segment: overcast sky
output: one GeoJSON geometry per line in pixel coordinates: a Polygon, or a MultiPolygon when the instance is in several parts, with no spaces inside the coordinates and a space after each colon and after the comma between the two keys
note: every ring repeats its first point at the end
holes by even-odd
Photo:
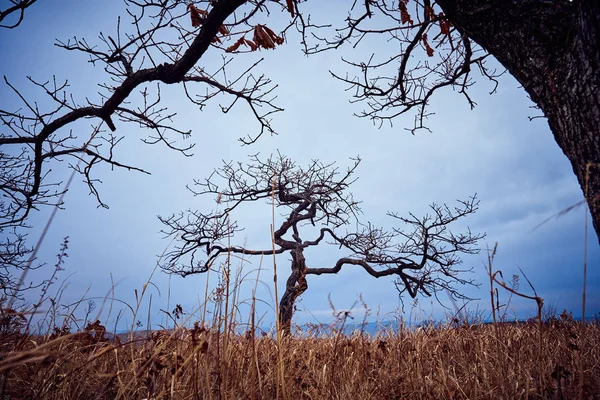
{"type": "MultiPolygon", "coordinates": [[[[193,197],[184,186],[207,176],[224,161],[248,161],[248,155],[258,153],[266,157],[278,150],[303,166],[313,159],[336,163],[343,168],[351,165],[350,157],[360,156],[362,160],[352,192],[362,202],[363,218],[390,228],[395,221],[385,217],[386,211],[423,215],[431,202],[452,204],[477,193],[481,201],[479,211],[458,224],[456,230],[469,226],[473,231],[488,233],[480,247],[499,245],[495,265],[508,279],[521,268],[547,303],[580,315],[584,251],[584,210],[582,206],[533,230],[537,225],[584,198],[569,162],[555,142],[544,118],[528,120],[539,113],[515,80],[506,73],[501,79],[496,95],[488,95],[493,86],[479,78],[470,95],[479,104],[472,112],[462,96],[450,90],[439,92],[432,100],[428,125],[432,132],[421,131],[413,136],[404,129],[413,125],[413,115],[395,119],[393,125],[379,128],[367,120],[354,117],[364,106],[349,103],[351,94],[342,83],[331,78],[328,69],[343,74],[348,71],[339,58],[365,59],[370,52],[384,52],[390,44],[355,50],[348,48],[305,58],[297,34],[290,34],[285,45],[274,50],[236,56],[237,69],[263,56],[260,70],[278,84],[276,104],[286,110],[272,117],[277,136],[266,135],[250,146],[241,146],[237,138],[258,132],[259,126],[242,104],[224,116],[218,106],[221,96],[201,112],[184,98],[180,87],[161,87],[164,104],[177,113],[175,125],[192,131],[192,137],[180,144],[197,143],[189,159],[160,145],[148,146],[139,140],[148,134],[131,125],[117,124],[117,133],[126,137],[114,154],[122,161],[150,171],[150,175],[98,166],[94,175],[102,181],[100,194],[111,209],[100,208],[79,175],[75,179],[38,255],[49,266],[29,275],[28,279],[48,278],[63,237],[69,236],[69,256],[59,280],[67,280],[68,288],[61,300],[69,304],[85,296],[101,302],[115,281],[115,297],[133,306],[136,288],[140,293],[169,241],[163,237],[157,215],[166,216],[189,208],[207,211],[215,208],[215,199],[193,197]]],[[[48,105],[43,93],[27,82],[27,75],[41,81],[69,79],[71,93],[79,100],[98,99],[98,84],[108,80],[102,69],[89,64],[86,56],[54,47],[55,39],[84,38],[96,44],[98,32],[114,32],[117,14],[124,15],[122,1],[42,1],[31,7],[21,27],[0,31],[1,73],[30,100],[48,105]]],[[[338,276],[308,276],[309,289],[300,300],[294,322],[326,322],[332,319],[328,295],[337,309],[351,308],[360,294],[372,311],[371,320],[391,318],[400,305],[392,278],[375,279],[348,265],[338,276]]],[[[159,310],[181,304],[186,312],[197,309],[205,289],[206,276],[171,277],[157,270],[147,291],[152,294],[151,317],[154,324],[165,321],[159,310]]],[[[269,247],[270,207],[261,203],[237,217],[246,229],[235,242],[269,247]]],[[[489,282],[484,269],[488,256],[485,252],[464,258],[464,266],[475,268],[471,277],[482,284],[480,288],[465,287],[465,294],[481,299],[466,306],[471,310],[489,309],[489,282]]],[[[588,315],[599,312],[600,248],[595,233],[590,228],[588,254],[588,315]]],[[[264,259],[257,297],[272,305],[272,259],[264,259]]],[[[328,248],[308,251],[307,262],[310,267],[330,266],[337,254],[328,248]]],[[[52,210],[43,207],[31,215],[30,245],[35,243],[52,210]]],[[[343,18],[333,3],[311,10],[317,18],[343,23],[343,18]]],[[[421,316],[441,318],[445,310],[431,299],[420,299],[421,316]]],[[[0,87],[0,108],[15,110],[21,106],[4,82],[0,87]]],[[[515,300],[511,312],[520,317],[534,315],[535,303],[515,300]]],[[[210,70],[221,63],[221,52],[211,48],[200,62],[210,70]]],[[[51,166],[53,179],[65,182],[69,175],[68,160],[51,166]]],[[[289,256],[278,258],[279,294],[283,293],[289,256]]],[[[289,15],[276,11],[268,21],[277,32],[289,21],[289,15]]],[[[241,300],[249,298],[257,273],[251,272],[242,286],[241,300]]],[[[90,132],[88,121],[75,127],[74,134],[84,139],[90,132]]],[[[261,260],[249,259],[243,266],[247,272],[256,271],[261,260]]],[[[274,313],[263,305],[265,326],[273,322],[274,313]]],[[[145,323],[149,304],[145,300],[141,319],[145,323]]],[[[131,324],[132,314],[127,310],[124,317],[131,324]]],[[[528,290],[524,279],[520,289],[528,290]]],[[[451,306],[443,294],[441,299],[451,306]]]]}

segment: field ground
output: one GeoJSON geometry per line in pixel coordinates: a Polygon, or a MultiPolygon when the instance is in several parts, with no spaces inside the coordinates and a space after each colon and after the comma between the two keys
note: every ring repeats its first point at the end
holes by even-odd
{"type": "Polygon", "coordinates": [[[312,333],[305,336],[277,339],[277,335],[226,335],[215,329],[205,329],[196,324],[194,328],[155,332],[147,339],[109,339],[101,324],[91,324],[82,333],[39,337],[5,334],[0,340],[1,399],[297,399],[543,399],[600,398],[600,325],[594,323],[583,325],[568,318],[555,318],[541,325],[533,323],[440,326],[435,328],[408,329],[402,328],[373,336],[360,334],[321,336],[312,333]]]}

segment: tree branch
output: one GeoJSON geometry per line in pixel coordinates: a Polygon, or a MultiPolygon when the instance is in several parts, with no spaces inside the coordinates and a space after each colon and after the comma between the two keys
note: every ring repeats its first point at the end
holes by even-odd
{"type": "Polygon", "coordinates": [[[14,5],[4,10],[0,10],[0,24],[0,28],[12,29],[20,25],[23,20],[24,16],[25,10],[36,2],[38,0],[10,0],[14,5]],[[5,25],[1,23],[5,18],[12,14],[18,12],[19,14],[18,19],[14,24],[10,25],[5,25]]]}

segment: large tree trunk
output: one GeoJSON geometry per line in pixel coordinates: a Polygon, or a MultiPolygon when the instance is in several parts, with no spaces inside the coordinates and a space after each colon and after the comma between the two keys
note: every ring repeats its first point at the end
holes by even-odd
{"type": "Polygon", "coordinates": [[[295,302],[298,297],[308,289],[305,273],[306,269],[305,259],[303,253],[303,248],[300,246],[291,252],[292,256],[292,271],[286,283],[286,290],[280,301],[279,310],[279,319],[281,328],[285,335],[289,335],[291,332],[291,324],[293,315],[295,308],[295,302]]]}
{"type": "Polygon", "coordinates": [[[454,25],[498,59],[501,64],[521,83],[532,99],[545,114],[556,141],[570,161],[588,202],[596,232],[600,235],[600,45],[600,0],[458,0],[438,0],[437,2],[454,25]]]}

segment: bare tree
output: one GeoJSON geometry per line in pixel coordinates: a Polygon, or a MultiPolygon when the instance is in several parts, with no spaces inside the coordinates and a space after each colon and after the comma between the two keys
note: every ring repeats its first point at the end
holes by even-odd
{"type": "MultiPolygon", "coordinates": [[[[265,25],[257,23],[268,11],[268,4],[283,9],[288,7],[272,0],[240,0],[198,1],[194,4],[179,0],[124,0],[129,24],[117,19],[114,34],[100,34],[97,40],[80,39],[57,40],[56,45],[66,51],[84,54],[93,65],[103,69],[107,82],[100,85],[100,95],[92,93],[81,101],[70,93],[68,81],[28,78],[31,84],[39,90],[39,98],[28,98],[4,76],[4,90],[14,95],[8,104],[0,107],[0,233],[24,228],[31,210],[45,205],[60,206],[60,195],[66,190],[49,174],[54,164],[67,160],[72,168],[83,176],[99,205],[106,207],[97,188],[99,181],[94,175],[95,166],[102,164],[145,173],[149,172],[117,158],[115,150],[127,133],[119,133],[128,126],[147,128],[150,133],[143,141],[149,144],[160,144],[189,156],[194,144],[177,144],[176,138],[187,138],[192,131],[176,124],[177,113],[168,109],[161,98],[161,85],[180,84],[184,95],[200,109],[218,95],[224,95],[228,102],[221,105],[222,113],[227,113],[237,104],[245,104],[256,118],[258,130],[240,139],[245,144],[252,143],[265,132],[274,133],[269,116],[283,109],[273,103],[273,85],[269,78],[255,71],[261,59],[233,69],[241,72],[236,75],[231,70],[236,61],[230,53],[242,51],[238,47],[273,49],[284,40],[265,25]],[[202,58],[211,47],[222,54],[223,64],[212,71],[203,65],[202,58]]],[[[13,6],[2,13],[2,18],[13,12],[22,12],[36,0],[13,1],[13,6]]],[[[21,233],[16,233],[14,245],[22,249],[21,233]]],[[[12,259],[14,252],[2,255],[12,259]]],[[[11,269],[11,263],[1,265],[11,269]]]]}
{"type": "Polygon", "coordinates": [[[177,245],[168,255],[163,268],[169,272],[185,276],[207,272],[221,255],[240,254],[252,256],[289,253],[291,257],[291,271],[286,283],[286,289],[280,301],[279,318],[284,330],[289,333],[296,299],[308,289],[307,275],[337,274],[344,266],[351,265],[359,267],[372,277],[395,276],[397,289],[413,298],[420,294],[431,296],[446,290],[455,298],[466,298],[456,286],[474,283],[461,275],[470,269],[459,269],[461,255],[477,253],[476,243],[484,236],[469,231],[459,234],[452,233],[447,225],[477,211],[478,201],[473,197],[453,208],[443,205],[431,204],[431,214],[418,218],[412,214],[402,217],[394,213],[387,214],[404,228],[385,229],[359,222],[359,204],[348,191],[361,159],[356,159],[349,169],[342,171],[333,165],[315,161],[303,169],[287,158],[279,154],[264,161],[254,155],[251,164],[226,163],[205,181],[196,181],[192,191],[195,195],[216,196],[225,206],[224,210],[208,213],[194,210],[160,219],[166,227],[165,234],[177,238],[177,245]],[[274,202],[274,206],[282,212],[282,220],[272,234],[273,248],[255,249],[229,244],[236,234],[242,229],[233,218],[243,204],[257,201],[274,202]],[[333,266],[309,267],[304,254],[306,249],[328,243],[342,249],[348,254],[338,259],[333,266]],[[349,226],[356,228],[348,233],[349,226]]]}
{"type": "Polygon", "coordinates": [[[21,272],[26,269],[33,269],[38,266],[28,263],[28,257],[32,250],[26,244],[26,235],[19,232],[14,228],[10,229],[6,229],[4,237],[0,240],[0,304],[10,297],[14,297],[16,299],[20,299],[20,293],[33,287],[33,284],[28,284],[24,286],[19,285],[14,273],[21,272]]]}
{"type": "Polygon", "coordinates": [[[392,43],[389,54],[381,51],[367,59],[346,62],[356,72],[355,76],[333,74],[354,89],[354,101],[365,103],[365,109],[360,115],[381,123],[390,122],[399,114],[415,112],[415,125],[411,130],[426,128],[425,119],[429,115],[428,106],[435,92],[448,86],[463,95],[472,108],[476,105],[467,92],[477,75],[487,77],[496,85],[498,73],[488,68],[484,62],[492,55],[516,78],[545,116],[556,141],[571,163],[591,212],[596,232],[600,238],[600,105],[600,22],[600,2],[585,0],[369,0],[351,3],[349,14],[344,24],[331,34],[302,17],[298,19],[298,27],[305,34],[305,52],[312,53],[339,48],[346,43],[359,47],[360,42],[378,39],[392,43]]]}
{"type": "MultiPolygon", "coordinates": [[[[225,113],[241,100],[249,106],[261,127],[255,135],[241,139],[248,144],[265,132],[273,132],[268,116],[282,109],[272,103],[272,84],[266,76],[252,74],[256,64],[252,64],[238,76],[230,77],[224,72],[232,60],[226,57],[222,66],[210,73],[199,62],[210,46],[218,47],[225,53],[222,43],[249,32],[262,34],[267,28],[262,25],[251,25],[252,18],[260,11],[266,1],[225,0],[206,4],[207,11],[181,1],[126,1],[133,28],[125,31],[119,19],[114,36],[100,34],[98,43],[91,43],[84,39],[72,39],[55,43],[62,49],[88,54],[90,63],[103,67],[109,81],[102,85],[101,98],[96,102],[89,97],[81,104],[68,91],[68,82],[30,80],[56,107],[43,111],[35,99],[28,99],[4,77],[4,83],[22,104],[14,110],[0,109],[0,144],[3,150],[0,157],[3,179],[1,189],[10,200],[2,204],[0,226],[12,226],[24,222],[33,206],[51,202],[61,193],[54,182],[45,182],[50,163],[70,156],[79,162],[75,167],[85,178],[91,191],[103,205],[96,187],[97,181],[91,175],[94,166],[100,163],[145,172],[141,169],[115,159],[114,150],[124,135],[116,135],[117,127],[129,123],[149,129],[152,133],[144,142],[151,144],[160,143],[188,155],[193,145],[177,146],[172,136],[186,137],[192,131],[179,128],[173,121],[177,114],[168,110],[161,102],[160,84],[181,84],[189,100],[201,108],[219,93],[231,96],[231,104],[221,106],[225,113]],[[73,135],[70,126],[81,120],[90,120],[91,127],[87,135],[73,135]]],[[[277,34],[271,37],[280,43],[277,34]]]]}

